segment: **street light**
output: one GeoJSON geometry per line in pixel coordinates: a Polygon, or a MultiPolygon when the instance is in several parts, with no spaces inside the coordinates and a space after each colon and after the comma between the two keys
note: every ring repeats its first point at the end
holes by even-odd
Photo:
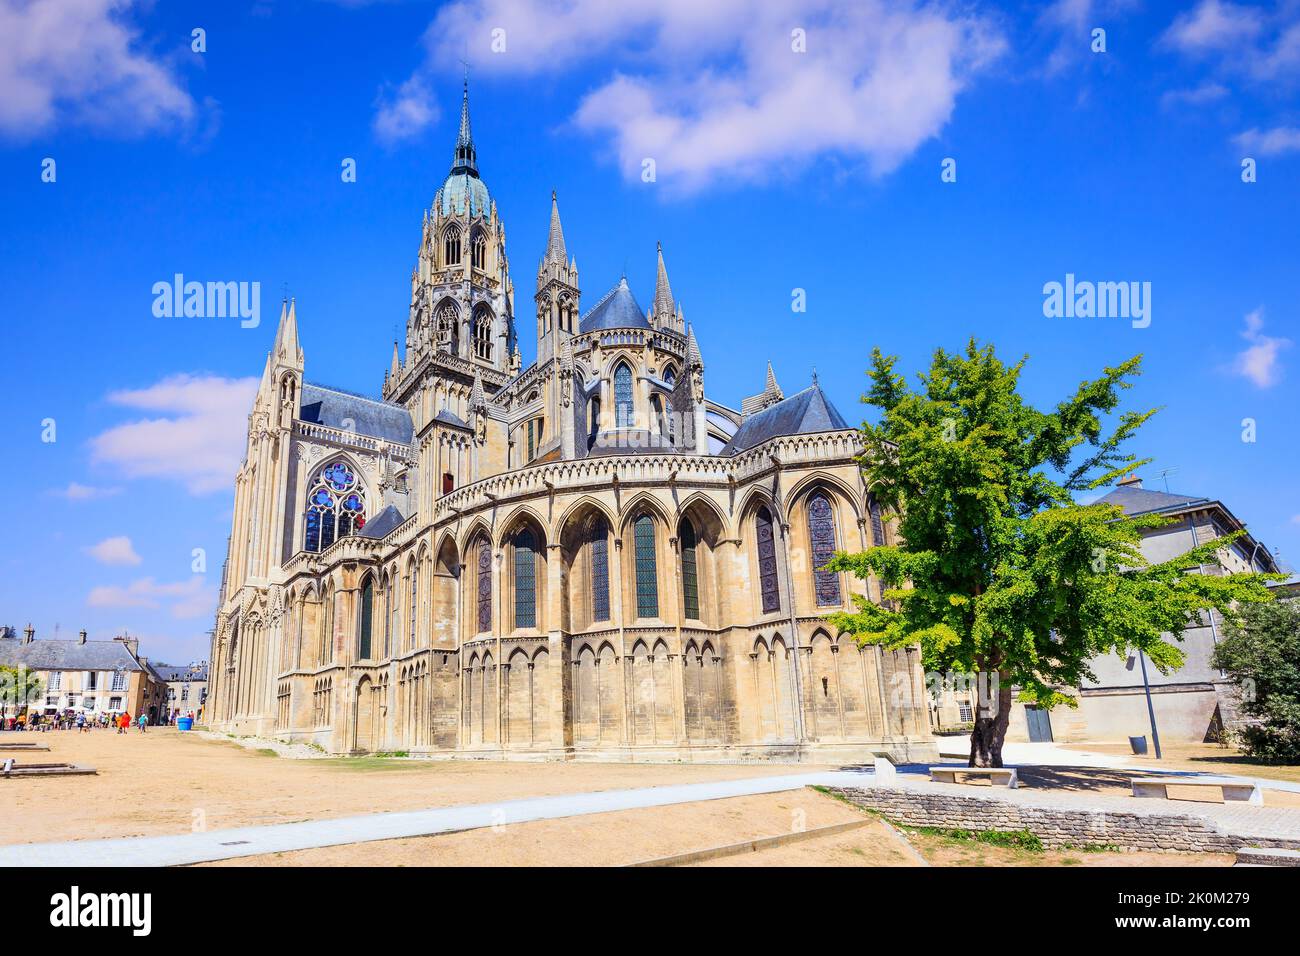
{"type": "MultiPolygon", "coordinates": [[[[1145,653],[1139,649],[1136,653],[1141,670],[1145,695],[1152,735],[1156,759],[1162,759],[1162,755],[1157,726],[1145,661],[1145,653]]],[[[1135,657],[1131,651],[1127,663],[1127,668],[1131,670],[1135,657]]]]}

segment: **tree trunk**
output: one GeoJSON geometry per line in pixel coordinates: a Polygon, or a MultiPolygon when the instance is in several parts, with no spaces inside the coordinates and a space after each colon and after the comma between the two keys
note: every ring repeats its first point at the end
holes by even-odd
{"type": "Polygon", "coordinates": [[[1012,684],[1008,674],[996,672],[976,674],[977,703],[968,766],[1002,768],[1002,749],[1008,725],[1012,703],[1012,684]]]}

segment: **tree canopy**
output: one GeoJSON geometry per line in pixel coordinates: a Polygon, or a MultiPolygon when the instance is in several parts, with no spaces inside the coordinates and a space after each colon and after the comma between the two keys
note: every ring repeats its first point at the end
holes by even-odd
{"type": "Polygon", "coordinates": [[[880,422],[862,424],[865,479],[879,502],[899,515],[899,543],[835,557],[828,568],[880,579],[886,607],[858,597],[856,611],[831,615],[832,622],[861,641],[896,647],[918,642],[929,670],[996,675],[998,689],[993,699],[981,694],[972,741],[972,763],[999,765],[1014,685],[1043,706],[1075,702],[1071,690],[1091,676],[1088,661],[1101,654],[1141,649],[1162,673],[1178,667],[1185,657],[1176,642],[1210,608],[1228,614],[1236,602],[1269,600],[1265,576],[1190,574],[1218,561],[1217,554],[1231,539],[1214,539],[1165,562],[1151,564],[1139,550],[1144,531],[1169,523],[1155,515],[1129,517],[1113,504],[1078,504],[1074,496],[1103,487],[1146,463],[1123,447],[1157,410],[1121,411],[1110,429],[1107,422],[1141,370],[1139,355],[1080,385],[1050,412],[1032,408],[1018,391],[1025,358],[1010,366],[972,338],[963,354],[937,350],[915,389],[894,369],[898,359],[874,351],[865,403],[880,410],[880,422]]]}

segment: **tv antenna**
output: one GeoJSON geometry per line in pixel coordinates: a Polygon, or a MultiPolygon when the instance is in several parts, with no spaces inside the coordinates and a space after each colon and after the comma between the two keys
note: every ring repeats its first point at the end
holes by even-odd
{"type": "Polygon", "coordinates": [[[1177,467],[1169,467],[1163,469],[1157,473],[1157,477],[1163,480],[1165,493],[1169,493],[1169,486],[1168,479],[1171,474],[1175,474],[1179,471],[1177,467]]]}

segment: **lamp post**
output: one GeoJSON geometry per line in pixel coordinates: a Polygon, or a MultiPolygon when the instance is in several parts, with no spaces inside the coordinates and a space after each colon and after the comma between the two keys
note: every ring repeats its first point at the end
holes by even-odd
{"type": "Polygon", "coordinates": [[[1137,652],[1141,668],[1144,690],[1151,729],[1156,759],[1162,759],[1161,749],[1149,682],[1145,662],[1145,654],[1140,648],[1137,652]]]}

